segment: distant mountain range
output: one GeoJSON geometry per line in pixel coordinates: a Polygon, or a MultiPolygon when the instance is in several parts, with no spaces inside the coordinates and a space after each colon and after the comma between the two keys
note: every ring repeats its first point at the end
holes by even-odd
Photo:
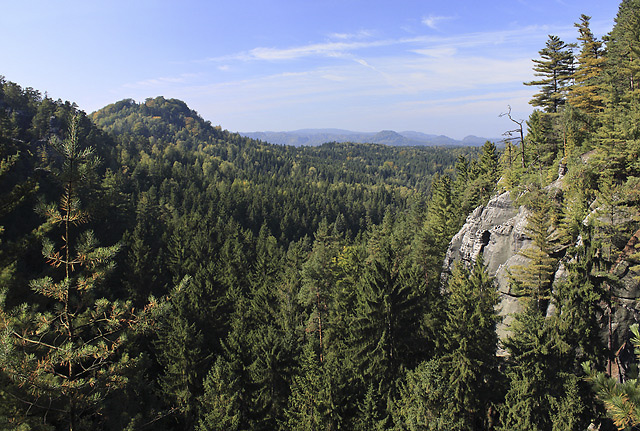
{"type": "Polygon", "coordinates": [[[338,129],[303,129],[287,132],[238,132],[243,136],[277,145],[304,146],[317,146],[329,142],[345,142],[382,144],[392,146],[481,146],[488,140],[498,143],[501,138],[483,138],[471,135],[466,137],[462,140],[458,140],[442,135],[435,135],[412,131],[397,132],[389,130],[385,130],[378,132],[360,132],[338,129]]]}

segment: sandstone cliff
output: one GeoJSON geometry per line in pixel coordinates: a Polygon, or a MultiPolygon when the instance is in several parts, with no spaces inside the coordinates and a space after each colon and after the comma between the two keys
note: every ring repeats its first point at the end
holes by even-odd
{"type": "MultiPolygon", "coordinates": [[[[526,265],[528,260],[518,252],[528,247],[534,247],[532,239],[526,233],[528,210],[523,206],[516,206],[509,191],[493,197],[485,206],[479,206],[467,218],[462,228],[451,240],[443,265],[443,281],[450,273],[455,262],[460,261],[471,265],[482,251],[484,260],[489,276],[495,277],[496,288],[500,296],[500,314],[505,318],[498,329],[499,338],[504,339],[508,334],[508,328],[514,314],[521,310],[521,303],[518,297],[511,289],[508,272],[515,265],[526,265]]],[[[613,300],[611,324],[613,351],[620,349],[629,338],[629,326],[635,322],[640,321],[640,273],[634,271],[624,253],[612,270],[613,274],[619,277],[620,283],[612,287],[613,300]]],[[[555,255],[558,260],[557,269],[554,276],[554,284],[567,276],[563,262],[571,253],[564,254],[576,245],[570,244],[555,255]]],[[[604,312],[601,318],[603,343],[607,344],[609,331],[608,316],[604,312]]],[[[626,250],[632,250],[639,240],[640,230],[629,241],[626,250]]],[[[557,188],[562,185],[557,182],[548,187],[557,188]]],[[[551,304],[548,313],[556,311],[551,304]]]]}
{"type": "Polygon", "coordinates": [[[517,297],[511,292],[507,270],[514,265],[522,265],[526,263],[526,258],[518,254],[521,249],[532,246],[532,240],[526,234],[527,217],[528,211],[524,206],[516,207],[509,192],[505,192],[489,200],[486,206],[479,206],[468,216],[462,228],[452,239],[447,251],[443,267],[443,279],[447,277],[456,261],[461,261],[469,265],[473,263],[481,251],[484,255],[484,261],[490,276],[495,277],[496,287],[500,295],[500,314],[506,317],[498,329],[499,334],[502,339],[510,321],[510,315],[520,310],[520,305],[517,297]]]}

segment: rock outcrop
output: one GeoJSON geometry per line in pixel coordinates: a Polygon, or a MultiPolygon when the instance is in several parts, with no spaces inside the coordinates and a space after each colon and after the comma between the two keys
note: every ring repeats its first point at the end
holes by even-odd
{"type": "Polygon", "coordinates": [[[511,320],[510,316],[520,310],[520,306],[517,296],[511,292],[508,273],[508,269],[515,265],[526,265],[527,259],[518,253],[521,249],[532,246],[532,241],[526,232],[528,210],[523,206],[516,207],[509,192],[505,192],[489,200],[486,206],[479,206],[468,216],[462,228],[452,239],[447,251],[443,267],[443,279],[446,279],[456,261],[460,261],[471,266],[482,251],[484,257],[484,262],[490,276],[494,277],[500,297],[500,313],[505,318],[497,330],[502,339],[506,334],[506,330],[511,320]]]}
{"type": "MultiPolygon", "coordinates": [[[[482,251],[489,276],[495,277],[496,288],[500,296],[499,312],[504,318],[498,329],[498,335],[503,340],[508,334],[508,328],[512,320],[512,315],[521,310],[521,303],[517,295],[512,291],[509,276],[509,269],[519,265],[526,265],[528,260],[518,252],[534,245],[527,233],[527,218],[530,213],[525,207],[515,205],[510,193],[505,192],[494,197],[484,206],[479,206],[467,218],[462,228],[452,239],[447,251],[443,266],[442,278],[444,284],[455,263],[459,261],[471,266],[482,251]]],[[[613,302],[611,319],[612,345],[614,352],[618,349],[621,356],[624,352],[625,344],[630,337],[629,325],[640,321],[640,274],[629,262],[624,253],[610,272],[619,278],[619,283],[611,287],[613,302]]],[[[559,259],[554,278],[554,285],[567,276],[563,255],[576,244],[570,244],[553,255],[559,259]]],[[[604,311],[601,317],[602,327],[601,336],[606,346],[608,342],[609,334],[608,314],[606,314],[606,304],[602,304],[604,311]]],[[[625,249],[635,249],[636,243],[640,242],[640,230],[631,237],[625,249]]],[[[560,189],[562,186],[560,178],[548,188],[560,189]]],[[[547,311],[547,315],[556,312],[552,303],[547,311]]]]}

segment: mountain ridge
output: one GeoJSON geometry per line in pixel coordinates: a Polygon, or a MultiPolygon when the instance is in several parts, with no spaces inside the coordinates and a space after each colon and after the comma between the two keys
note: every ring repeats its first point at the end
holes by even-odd
{"type": "Polygon", "coordinates": [[[482,146],[486,141],[499,142],[500,138],[484,138],[470,135],[460,140],[454,139],[444,135],[429,134],[413,131],[404,131],[398,132],[391,130],[383,130],[376,132],[362,132],[331,128],[324,128],[320,129],[301,129],[290,131],[271,131],[237,132],[242,136],[279,145],[306,146],[317,146],[329,142],[373,143],[394,146],[482,146]]]}

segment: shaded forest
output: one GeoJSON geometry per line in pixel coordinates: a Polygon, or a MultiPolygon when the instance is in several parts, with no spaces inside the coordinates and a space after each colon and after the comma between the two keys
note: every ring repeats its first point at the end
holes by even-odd
{"type": "MultiPolygon", "coordinates": [[[[242,137],[204,120],[182,101],[160,97],[140,103],[124,99],[87,116],[72,103],[43,97],[39,91],[0,79],[0,423],[5,429],[328,430],[526,430],[633,429],[640,425],[640,387],[631,368],[624,377],[612,377],[613,346],[602,337],[603,323],[616,305],[610,288],[620,282],[615,269],[621,261],[638,273],[640,213],[640,1],[623,0],[613,30],[600,41],[591,32],[587,15],[576,23],[579,44],[571,45],[551,35],[534,64],[536,94],[530,103],[537,108],[526,121],[505,111],[505,144],[500,150],[490,141],[480,148],[401,147],[331,142],[318,147],[276,146],[242,137]],[[511,284],[523,304],[506,339],[498,339],[499,297],[480,256],[468,265],[456,264],[448,278],[440,278],[447,246],[474,209],[505,189],[532,212],[527,229],[536,247],[526,251],[527,264],[513,271],[511,284]],[[548,188],[561,170],[566,186],[558,193],[548,188]],[[564,281],[553,283],[561,259],[568,272],[564,281]]],[[[637,331],[628,344],[640,345],[637,331]]]]}

